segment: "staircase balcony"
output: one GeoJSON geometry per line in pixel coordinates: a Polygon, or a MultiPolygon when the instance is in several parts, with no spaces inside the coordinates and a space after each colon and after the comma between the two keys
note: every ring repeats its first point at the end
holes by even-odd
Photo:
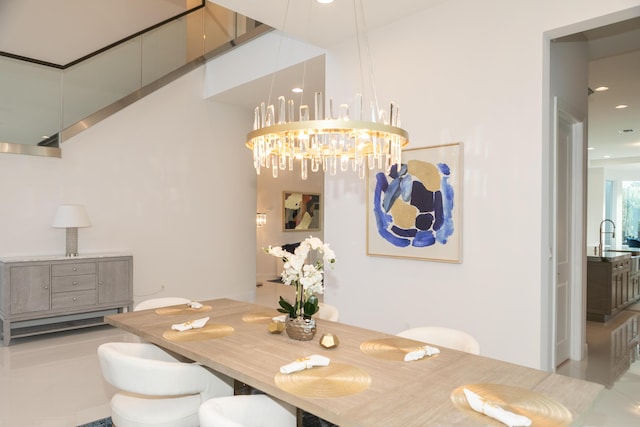
{"type": "Polygon", "coordinates": [[[118,111],[203,64],[209,60],[251,40],[272,28],[208,1],[202,1],[202,4],[176,16],[67,64],[56,64],[0,51],[0,153],[23,154],[61,157],[61,143],[118,111]]]}

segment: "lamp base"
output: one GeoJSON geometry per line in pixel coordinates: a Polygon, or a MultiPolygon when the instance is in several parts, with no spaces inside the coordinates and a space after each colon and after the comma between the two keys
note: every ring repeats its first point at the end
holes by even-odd
{"type": "Polygon", "coordinates": [[[66,250],[65,257],[74,257],[78,256],[78,236],[77,227],[67,227],[66,230],[66,250]]]}

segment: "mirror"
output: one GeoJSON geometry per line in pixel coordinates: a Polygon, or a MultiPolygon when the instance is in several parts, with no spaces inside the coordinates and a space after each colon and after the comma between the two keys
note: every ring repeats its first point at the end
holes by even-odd
{"type": "Polygon", "coordinates": [[[283,194],[283,231],[320,230],[320,195],[299,192],[285,191],[283,194]]]}

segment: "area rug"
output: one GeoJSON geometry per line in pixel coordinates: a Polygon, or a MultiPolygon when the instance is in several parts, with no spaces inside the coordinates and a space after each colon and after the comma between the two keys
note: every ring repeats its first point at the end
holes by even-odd
{"type": "MultiPolygon", "coordinates": [[[[303,423],[303,427],[338,427],[333,424],[321,419],[314,415],[304,412],[302,419],[303,423]]],[[[110,417],[109,417],[78,426],[79,427],[112,427],[112,422],[110,417]]]]}
{"type": "Polygon", "coordinates": [[[112,421],[110,417],[98,420],[85,424],[84,424],[77,427],[112,427],[112,421]]]}

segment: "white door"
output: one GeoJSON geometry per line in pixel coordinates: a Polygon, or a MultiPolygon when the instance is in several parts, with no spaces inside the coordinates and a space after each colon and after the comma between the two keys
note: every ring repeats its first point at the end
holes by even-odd
{"type": "Polygon", "coordinates": [[[557,112],[557,132],[555,152],[556,156],[556,193],[555,197],[556,211],[556,243],[556,281],[555,285],[556,295],[556,333],[555,366],[559,365],[570,357],[571,311],[571,263],[572,219],[575,213],[572,208],[572,157],[573,125],[563,113],[557,112]]]}

